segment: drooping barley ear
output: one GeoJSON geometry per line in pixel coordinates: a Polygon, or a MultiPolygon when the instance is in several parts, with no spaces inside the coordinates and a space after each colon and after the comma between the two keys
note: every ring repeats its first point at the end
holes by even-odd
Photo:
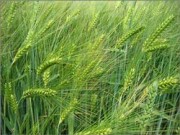
{"type": "Polygon", "coordinates": [[[56,95],[58,93],[56,91],[48,88],[46,89],[42,88],[39,88],[35,89],[29,89],[23,92],[22,99],[27,98],[39,96],[40,97],[52,97],[56,95]]]}
{"type": "Polygon", "coordinates": [[[132,30],[126,34],[124,34],[121,38],[117,40],[115,47],[119,49],[120,47],[121,49],[122,44],[130,38],[136,34],[142,31],[144,28],[143,26],[137,28],[133,30],[132,30]]]}
{"type": "Polygon", "coordinates": [[[161,33],[172,23],[175,18],[176,17],[172,15],[166,19],[155,31],[149,38],[147,38],[143,45],[143,46],[142,50],[145,51],[147,47],[151,47],[149,46],[153,45],[154,42],[161,33]]]}
{"type": "Polygon", "coordinates": [[[73,99],[69,104],[69,105],[66,109],[65,107],[65,111],[64,109],[63,111],[60,115],[60,120],[59,118],[58,126],[61,124],[71,111],[73,111],[73,110],[78,102],[77,99],[73,99]]]}
{"type": "Polygon", "coordinates": [[[43,79],[42,77],[44,84],[45,88],[46,88],[49,81],[50,74],[50,70],[46,70],[43,74],[43,79]]]}
{"type": "Polygon", "coordinates": [[[132,67],[126,76],[125,75],[124,86],[123,87],[124,91],[128,89],[130,86],[131,88],[131,86],[133,82],[133,80],[135,76],[135,69],[133,68],[132,67]]]}
{"type": "Polygon", "coordinates": [[[7,17],[7,29],[9,30],[13,21],[13,19],[14,19],[17,7],[16,3],[14,2],[13,1],[9,9],[9,13],[7,17]]]}
{"type": "Polygon", "coordinates": [[[18,104],[18,103],[14,94],[13,95],[12,86],[11,82],[7,83],[5,83],[5,95],[10,106],[10,107],[15,114],[17,112],[18,104]]]}
{"type": "Polygon", "coordinates": [[[28,51],[32,46],[33,39],[34,33],[34,31],[30,30],[29,30],[28,34],[24,42],[23,41],[23,46],[19,48],[13,60],[13,64],[19,59],[26,53],[28,52],[28,51]]]}
{"type": "Polygon", "coordinates": [[[179,84],[180,84],[180,80],[176,77],[171,77],[173,76],[165,78],[161,80],[160,80],[158,85],[158,89],[161,90],[162,93],[167,91],[171,88],[179,84]]]}
{"type": "Polygon", "coordinates": [[[37,70],[37,74],[40,75],[41,74],[47,69],[52,66],[56,64],[59,64],[61,62],[62,58],[56,57],[57,58],[53,58],[47,61],[46,61],[39,66],[37,70]]]}
{"type": "Polygon", "coordinates": [[[105,128],[103,129],[98,129],[86,131],[78,132],[80,133],[75,133],[75,135],[108,135],[112,133],[112,129],[110,128],[105,128]]]}
{"type": "Polygon", "coordinates": [[[95,15],[92,21],[92,23],[91,21],[88,28],[88,32],[89,32],[93,29],[94,29],[97,23],[97,19],[98,21],[99,14],[98,13],[96,14],[95,15]]]}

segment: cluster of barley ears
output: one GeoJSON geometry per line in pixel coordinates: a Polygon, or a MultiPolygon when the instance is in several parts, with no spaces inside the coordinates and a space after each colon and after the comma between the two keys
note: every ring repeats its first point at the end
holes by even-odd
{"type": "Polygon", "coordinates": [[[0,6],[2,22],[0,30],[2,31],[0,38],[2,41],[2,47],[0,55],[1,64],[0,71],[1,82],[2,112],[2,134],[23,134],[86,135],[107,135],[130,134],[174,134],[179,132],[179,71],[180,67],[179,62],[180,51],[178,33],[179,25],[177,12],[178,6],[176,2],[166,2],[160,1],[155,4],[152,2],[141,2],[135,1],[131,3],[127,1],[115,2],[89,2],[85,3],[81,2],[35,2],[3,2],[0,6]]]}

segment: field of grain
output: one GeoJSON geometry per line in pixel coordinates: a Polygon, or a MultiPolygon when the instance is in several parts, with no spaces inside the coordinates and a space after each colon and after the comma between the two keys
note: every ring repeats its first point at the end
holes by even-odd
{"type": "Polygon", "coordinates": [[[19,1],[6,1],[0,3],[0,16],[1,20],[0,29],[0,63],[1,116],[0,131],[2,135],[113,135],[176,135],[180,134],[180,25],[180,3],[177,1],[112,1],[73,1],[31,1],[27,2],[19,1]]]}

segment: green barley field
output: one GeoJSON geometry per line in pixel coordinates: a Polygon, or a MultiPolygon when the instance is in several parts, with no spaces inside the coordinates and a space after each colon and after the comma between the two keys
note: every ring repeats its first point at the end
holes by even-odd
{"type": "Polygon", "coordinates": [[[180,135],[180,7],[180,1],[167,1],[58,1],[1,1],[0,8],[0,39],[1,43],[0,54],[0,58],[1,64],[0,68],[1,110],[1,116],[0,131],[2,135],[180,135]]]}

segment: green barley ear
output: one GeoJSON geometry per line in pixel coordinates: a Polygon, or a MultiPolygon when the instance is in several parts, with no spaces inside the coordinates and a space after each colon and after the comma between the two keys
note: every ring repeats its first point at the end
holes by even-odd
{"type": "Polygon", "coordinates": [[[98,21],[99,14],[98,13],[96,14],[95,15],[92,21],[92,23],[91,21],[88,28],[88,32],[89,32],[93,29],[94,29],[97,23],[97,19],[98,21]]]}
{"type": "Polygon", "coordinates": [[[15,16],[16,11],[17,7],[16,3],[17,4],[16,2],[12,2],[12,3],[9,9],[9,13],[7,17],[7,29],[10,29],[12,23],[15,16]]]}
{"type": "Polygon", "coordinates": [[[169,48],[170,46],[166,44],[162,44],[160,45],[154,45],[143,49],[145,50],[142,51],[147,52],[151,52],[155,51],[169,48]]]}
{"type": "Polygon", "coordinates": [[[56,57],[57,58],[53,58],[47,61],[46,61],[39,66],[37,70],[37,74],[40,75],[41,74],[47,69],[52,66],[56,64],[59,64],[62,60],[62,58],[56,57]]]}
{"type": "Polygon", "coordinates": [[[28,34],[24,42],[23,41],[23,46],[19,48],[13,60],[13,64],[19,59],[26,53],[27,53],[30,48],[32,47],[32,43],[34,34],[34,31],[30,30],[29,30],[28,34]]]}
{"type": "Polygon", "coordinates": [[[50,74],[50,70],[46,70],[43,74],[43,79],[42,77],[44,84],[44,85],[46,88],[49,81],[50,74]]]}
{"type": "Polygon", "coordinates": [[[63,111],[60,115],[60,120],[59,118],[58,126],[61,124],[68,115],[74,108],[78,102],[77,99],[73,99],[69,104],[69,105],[66,109],[65,107],[65,111],[64,109],[63,111]]]}
{"type": "Polygon", "coordinates": [[[132,30],[126,34],[125,34],[119,39],[117,41],[115,46],[117,47],[115,48],[119,48],[117,49],[121,48],[122,44],[126,41],[128,41],[126,40],[138,33],[142,31],[144,28],[143,26],[142,26],[137,28],[133,30],[132,30]]]}
{"type": "Polygon", "coordinates": [[[112,129],[110,128],[105,128],[103,129],[99,129],[86,131],[78,132],[80,133],[75,133],[75,135],[108,135],[112,133],[112,129]]]}
{"type": "Polygon", "coordinates": [[[67,16],[65,22],[65,24],[70,22],[72,18],[77,18],[75,17],[79,16],[81,11],[79,10],[76,11],[72,13],[72,14],[67,16]]]}
{"type": "Polygon", "coordinates": [[[14,94],[13,94],[11,82],[7,83],[5,83],[5,95],[9,104],[10,104],[10,108],[12,109],[15,114],[16,112],[18,107],[18,103],[14,94]]]}
{"type": "Polygon", "coordinates": [[[163,92],[165,92],[171,88],[179,84],[180,84],[179,78],[178,80],[176,77],[168,77],[166,78],[165,78],[159,81],[158,87],[160,91],[161,90],[163,92]]]}
{"type": "Polygon", "coordinates": [[[156,39],[153,44],[154,45],[149,46],[145,48],[144,47],[144,52],[150,52],[158,50],[166,49],[170,47],[167,42],[169,42],[165,39],[156,39]]]}
{"type": "Polygon", "coordinates": [[[146,48],[151,46],[160,34],[172,23],[175,18],[176,17],[172,15],[166,19],[156,30],[149,38],[147,38],[143,45],[142,51],[143,49],[143,51],[147,49],[146,48]]]}
{"type": "Polygon", "coordinates": [[[53,24],[55,21],[52,19],[48,21],[44,26],[41,31],[37,34],[38,36],[39,37],[43,35],[53,24]]]}
{"type": "Polygon", "coordinates": [[[38,89],[29,89],[23,92],[22,98],[37,97],[35,96],[44,97],[52,97],[56,95],[58,93],[56,91],[48,88],[46,89],[40,88],[36,88],[38,89]]]}
{"type": "Polygon", "coordinates": [[[131,68],[129,72],[125,77],[125,79],[123,89],[126,90],[127,89],[132,85],[134,77],[135,77],[135,69],[133,68],[131,68]]]}

